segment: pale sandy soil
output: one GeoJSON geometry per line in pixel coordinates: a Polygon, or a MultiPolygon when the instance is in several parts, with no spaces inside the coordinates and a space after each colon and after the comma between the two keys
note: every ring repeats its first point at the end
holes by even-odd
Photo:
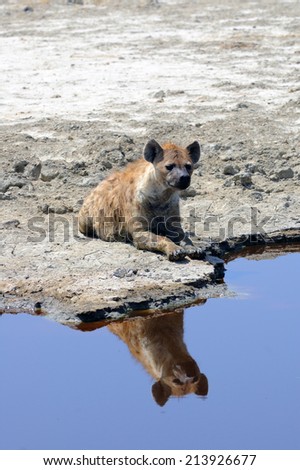
{"type": "Polygon", "coordinates": [[[149,138],[186,145],[197,139],[202,143],[201,163],[194,175],[192,188],[183,196],[182,207],[185,227],[194,233],[195,243],[206,244],[252,233],[274,233],[297,237],[300,231],[300,161],[299,157],[300,77],[300,9],[298,1],[184,1],[85,2],[81,5],[49,0],[44,2],[2,1],[0,7],[0,50],[1,76],[0,99],[1,176],[0,181],[1,211],[1,307],[30,308],[38,300],[53,315],[65,315],[64,322],[79,312],[126,309],[138,304],[155,306],[170,296],[175,304],[201,294],[192,285],[210,282],[214,269],[210,263],[196,262],[171,264],[158,254],[139,252],[129,245],[86,240],[78,234],[73,221],[87,192],[110,171],[141,155],[143,147],[149,138]],[[25,6],[31,6],[33,11],[24,12],[25,6]]]}

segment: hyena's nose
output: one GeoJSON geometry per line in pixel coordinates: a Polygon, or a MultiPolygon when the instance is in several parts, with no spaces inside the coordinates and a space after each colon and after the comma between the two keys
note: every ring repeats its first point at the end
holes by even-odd
{"type": "Polygon", "coordinates": [[[179,181],[179,185],[180,189],[186,189],[190,184],[190,176],[188,175],[181,175],[179,181]]]}

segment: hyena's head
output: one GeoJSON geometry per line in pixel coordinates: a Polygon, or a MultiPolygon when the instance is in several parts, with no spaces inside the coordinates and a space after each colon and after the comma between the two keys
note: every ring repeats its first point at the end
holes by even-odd
{"type": "Polygon", "coordinates": [[[160,380],[153,384],[152,389],[152,393],[155,400],[160,406],[164,406],[170,396],[178,396],[178,397],[193,393],[200,396],[206,396],[208,392],[208,381],[206,376],[200,372],[199,368],[195,361],[191,357],[184,362],[173,364],[169,369],[164,371],[160,380]]]}
{"type": "Polygon", "coordinates": [[[161,147],[155,140],[150,140],[146,145],[144,151],[144,158],[155,166],[157,177],[165,186],[170,187],[176,190],[184,190],[190,185],[192,172],[193,172],[194,166],[198,161],[200,157],[200,144],[196,141],[185,148],[182,148],[170,143],[166,144],[161,147]]]}

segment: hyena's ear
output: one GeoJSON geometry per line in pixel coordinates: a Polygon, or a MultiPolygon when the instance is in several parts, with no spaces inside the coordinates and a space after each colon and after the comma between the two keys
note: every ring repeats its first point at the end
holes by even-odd
{"type": "Polygon", "coordinates": [[[200,379],[197,385],[197,387],[194,393],[197,395],[204,396],[206,396],[208,393],[208,381],[207,377],[203,374],[201,372],[200,377],[200,379]]]}
{"type": "Polygon", "coordinates": [[[187,150],[194,164],[197,163],[200,157],[200,146],[198,142],[196,141],[193,142],[193,143],[188,146],[187,145],[187,150]]]}
{"type": "Polygon", "coordinates": [[[157,163],[163,159],[163,150],[161,146],[153,139],[146,144],[146,145],[144,149],[144,156],[145,160],[151,163],[157,163]]]}
{"type": "Polygon", "coordinates": [[[161,381],[155,382],[152,387],[152,394],[156,402],[159,406],[164,406],[171,394],[171,388],[167,385],[164,384],[161,381]]]}

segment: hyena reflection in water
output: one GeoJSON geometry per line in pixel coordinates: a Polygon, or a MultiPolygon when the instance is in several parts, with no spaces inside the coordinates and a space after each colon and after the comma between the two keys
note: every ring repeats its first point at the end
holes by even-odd
{"type": "Polygon", "coordinates": [[[202,373],[194,360],[189,353],[183,339],[183,310],[153,318],[137,318],[118,323],[112,323],[108,326],[109,330],[115,334],[126,343],[131,353],[143,366],[154,379],[155,381],[152,387],[152,393],[157,405],[164,406],[170,396],[174,396],[181,397],[185,395],[193,393],[201,396],[206,396],[208,392],[208,382],[206,376],[202,373]]]}

